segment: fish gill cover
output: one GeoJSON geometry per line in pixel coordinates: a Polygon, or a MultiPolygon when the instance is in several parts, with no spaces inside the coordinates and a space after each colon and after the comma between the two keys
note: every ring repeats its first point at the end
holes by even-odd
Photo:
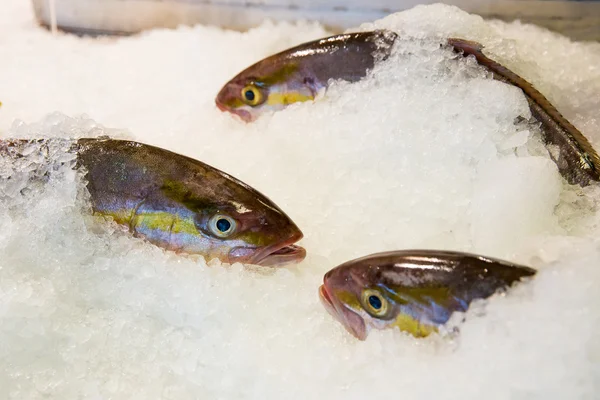
{"type": "Polygon", "coordinates": [[[263,273],[235,266],[206,268],[204,262],[166,252],[124,234],[112,224],[94,224],[85,212],[86,198],[77,174],[65,170],[47,185],[0,199],[0,398],[218,399],[289,398],[361,399],[367,397],[462,399],[592,399],[598,391],[600,349],[595,338],[600,326],[600,252],[597,245],[599,187],[566,188],[540,141],[536,126],[513,121],[529,113],[521,91],[493,80],[474,62],[443,50],[430,37],[459,36],[482,42],[490,54],[534,84],[599,148],[600,44],[576,42],[528,25],[489,22],[444,5],[424,6],[380,20],[376,25],[424,40],[407,41],[371,78],[354,85],[336,84],[319,102],[299,104],[247,127],[214,107],[214,95],[228,78],[258,59],[296,44],[329,34],[315,24],[266,24],[245,34],[204,27],[158,30],[130,38],[96,41],[63,35],[53,37],[32,23],[26,1],[5,3],[0,17],[1,137],[115,135],[101,126],[129,129],[125,136],[197,158],[228,172],[269,195],[303,229],[308,256],[300,266],[263,273]],[[455,340],[434,336],[421,341],[395,331],[373,331],[367,342],[359,343],[320,306],[316,291],[326,271],[341,262],[370,253],[413,247],[444,248],[484,253],[541,269],[535,280],[471,309],[455,340]]]}

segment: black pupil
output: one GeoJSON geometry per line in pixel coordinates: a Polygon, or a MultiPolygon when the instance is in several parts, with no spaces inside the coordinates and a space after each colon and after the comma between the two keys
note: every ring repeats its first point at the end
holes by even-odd
{"type": "Polygon", "coordinates": [[[221,232],[227,232],[231,227],[231,223],[226,219],[222,219],[219,219],[216,224],[217,229],[221,232]]]}
{"type": "Polygon", "coordinates": [[[378,296],[372,295],[371,295],[368,300],[370,305],[376,310],[377,310],[381,309],[382,305],[382,301],[381,300],[378,296]]]}
{"type": "Polygon", "coordinates": [[[252,90],[248,90],[245,92],[245,96],[248,101],[254,101],[255,97],[255,95],[253,91],[252,90]]]}

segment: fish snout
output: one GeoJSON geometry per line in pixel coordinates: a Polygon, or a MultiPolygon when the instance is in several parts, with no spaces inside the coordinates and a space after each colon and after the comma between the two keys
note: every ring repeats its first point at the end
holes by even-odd
{"type": "Polygon", "coordinates": [[[321,302],[329,314],[332,316],[344,326],[347,331],[360,340],[364,341],[368,334],[366,324],[363,318],[358,314],[348,308],[337,299],[335,295],[332,295],[326,281],[319,288],[319,295],[321,302]]]}
{"type": "Polygon", "coordinates": [[[257,117],[257,112],[253,112],[253,109],[242,101],[239,95],[241,88],[239,85],[230,83],[222,88],[215,99],[215,104],[220,111],[230,113],[239,118],[246,123],[254,121],[257,117]]]}
{"type": "Polygon", "coordinates": [[[306,256],[306,250],[302,247],[295,244],[295,243],[303,238],[302,232],[298,228],[292,229],[290,234],[287,238],[266,247],[255,255],[254,263],[264,266],[274,266],[279,267],[290,264],[301,262],[306,256]]]}
{"type": "Polygon", "coordinates": [[[246,123],[253,122],[256,118],[251,112],[243,108],[233,108],[228,106],[226,102],[221,101],[217,98],[215,101],[216,106],[220,111],[229,113],[239,118],[246,123]]]}
{"type": "Polygon", "coordinates": [[[215,101],[215,103],[218,109],[223,112],[227,112],[230,110],[217,98],[215,101]]]}
{"type": "Polygon", "coordinates": [[[226,112],[232,112],[233,107],[232,106],[237,98],[232,90],[230,83],[223,87],[219,92],[215,98],[215,104],[221,111],[226,112]]]}
{"type": "Polygon", "coordinates": [[[256,119],[250,111],[240,108],[236,108],[238,109],[232,109],[226,110],[237,116],[243,121],[247,123],[252,122],[256,119]]]}
{"type": "Polygon", "coordinates": [[[327,311],[330,315],[337,319],[338,318],[336,310],[332,300],[324,284],[319,287],[319,297],[321,302],[327,311]]]}

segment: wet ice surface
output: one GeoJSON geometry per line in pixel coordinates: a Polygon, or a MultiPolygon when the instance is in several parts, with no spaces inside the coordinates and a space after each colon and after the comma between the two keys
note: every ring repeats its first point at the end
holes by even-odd
{"type": "Polygon", "coordinates": [[[513,123],[517,116],[529,116],[526,101],[518,90],[492,80],[476,65],[439,48],[434,36],[457,35],[484,42],[492,54],[539,87],[598,147],[600,123],[596,114],[600,100],[600,45],[574,44],[561,37],[528,26],[488,23],[450,7],[420,7],[377,23],[421,40],[401,42],[392,60],[380,66],[371,79],[354,85],[337,84],[315,104],[301,104],[247,126],[216,110],[213,97],[224,82],[247,65],[268,54],[328,33],[316,25],[265,25],[244,35],[202,27],[152,32],[133,38],[94,41],[63,35],[55,38],[34,26],[23,3],[14,1],[0,18],[0,136],[5,137],[74,137],[103,135],[132,138],[192,156],[228,172],[268,195],[292,217],[304,231],[308,258],[299,266],[275,271],[211,264],[165,252],[87,215],[86,194],[75,171],[57,166],[46,185],[29,184],[22,195],[6,189],[14,166],[0,165],[0,398],[181,399],[286,398],[351,399],[376,398],[501,399],[592,399],[598,391],[600,347],[595,337],[600,326],[600,252],[598,246],[598,188],[579,190],[565,187],[553,163],[543,153],[535,126],[513,123]],[[413,247],[446,248],[484,253],[540,268],[536,280],[470,310],[456,340],[436,336],[418,340],[394,331],[373,331],[366,342],[357,342],[318,304],[317,289],[325,272],[343,261],[378,251],[413,247]]]}

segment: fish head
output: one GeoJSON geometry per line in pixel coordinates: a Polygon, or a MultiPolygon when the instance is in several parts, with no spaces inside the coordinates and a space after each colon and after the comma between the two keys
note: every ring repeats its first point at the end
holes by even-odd
{"type": "Polygon", "coordinates": [[[399,306],[386,288],[382,272],[390,267],[359,259],[347,262],[325,273],[323,285],[319,288],[319,296],[323,305],[331,315],[344,325],[347,330],[360,340],[365,340],[371,328],[381,329],[393,324],[400,311],[399,306]]]}
{"type": "Polygon", "coordinates": [[[226,263],[241,263],[268,266],[279,266],[299,262],[305,258],[306,250],[294,244],[304,236],[299,228],[281,209],[265,196],[253,188],[221,171],[214,169],[201,181],[188,181],[183,185],[179,182],[162,189],[164,194],[176,203],[191,222],[191,227],[177,236],[176,229],[170,228],[169,239],[178,248],[184,252],[202,254],[208,259],[217,258],[226,263]]]}
{"type": "Polygon", "coordinates": [[[361,32],[336,35],[304,43],[272,55],[248,67],[223,86],[215,100],[218,108],[236,115],[246,122],[255,121],[262,113],[280,110],[291,104],[314,100],[320,91],[327,88],[331,81],[340,80],[352,82],[362,79],[373,66],[376,61],[387,59],[398,35],[393,32],[385,30],[377,30],[370,32],[361,32]]]}
{"type": "Polygon", "coordinates": [[[237,262],[270,266],[278,266],[302,260],[307,252],[294,244],[304,236],[297,225],[275,204],[262,193],[234,177],[210,165],[186,156],[153,146],[131,141],[93,138],[77,140],[78,163],[85,168],[92,206],[95,214],[110,217],[116,222],[127,227],[135,234],[164,249],[182,253],[203,255],[207,260],[216,258],[226,263],[237,262]]]}
{"type": "Polygon", "coordinates": [[[292,263],[299,262],[304,259],[306,252],[303,248],[294,244],[302,238],[303,234],[293,221],[279,209],[268,203],[260,200],[243,203],[239,197],[229,202],[219,202],[210,212],[208,208],[196,216],[196,228],[202,233],[205,241],[210,242],[208,246],[202,245],[204,249],[211,249],[207,253],[231,264],[236,262],[266,266],[281,266],[292,263]]]}
{"type": "Polygon", "coordinates": [[[222,87],[215,100],[217,107],[222,111],[229,112],[239,117],[246,122],[252,122],[264,113],[281,110],[290,104],[314,99],[316,95],[315,80],[300,75],[297,61],[279,55],[275,55],[253,65],[240,73],[222,87]]]}
{"type": "Polygon", "coordinates": [[[324,277],[324,282],[319,291],[320,297],[326,309],[359,339],[364,340],[371,328],[384,329],[393,326],[416,337],[423,337],[435,332],[450,319],[453,312],[465,312],[473,300],[486,298],[518,281],[536,273],[531,268],[472,254],[437,250],[402,250],[374,254],[346,262],[328,272],[324,277]]]}
{"type": "Polygon", "coordinates": [[[400,251],[380,253],[349,261],[329,271],[324,277],[324,282],[319,291],[321,301],[330,314],[342,323],[349,332],[361,340],[365,340],[371,328],[382,329],[395,327],[416,337],[424,337],[437,330],[438,325],[448,320],[451,309],[456,308],[456,300],[451,294],[436,270],[428,267],[422,268],[411,263],[411,256],[400,251]]]}

